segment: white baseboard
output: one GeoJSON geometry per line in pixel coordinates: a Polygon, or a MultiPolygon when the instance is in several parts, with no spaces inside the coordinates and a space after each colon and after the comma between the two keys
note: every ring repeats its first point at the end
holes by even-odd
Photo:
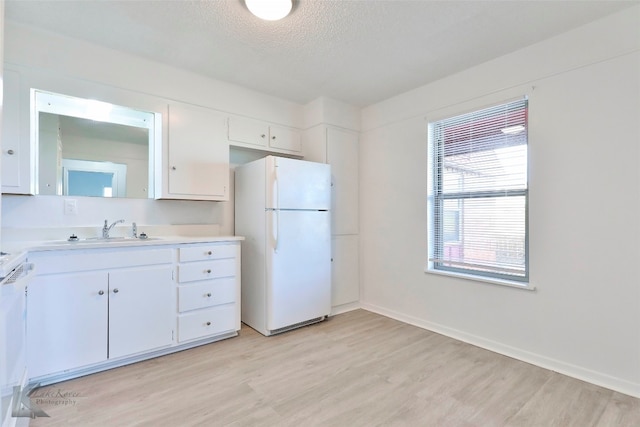
{"type": "Polygon", "coordinates": [[[332,316],[336,315],[355,310],[361,308],[361,304],[358,302],[355,302],[351,303],[344,304],[337,306],[333,306],[331,312],[331,316],[332,316]]]}
{"type": "Polygon", "coordinates": [[[640,398],[640,384],[629,381],[541,355],[510,346],[478,336],[421,319],[371,304],[361,303],[360,308],[409,324],[470,344],[556,372],[628,395],[640,398]]]}

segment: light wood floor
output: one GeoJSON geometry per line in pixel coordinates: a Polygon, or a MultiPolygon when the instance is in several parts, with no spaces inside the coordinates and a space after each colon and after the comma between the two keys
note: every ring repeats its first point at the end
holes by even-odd
{"type": "Polygon", "coordinates": [[[75,397],[65,400],[58,397],[40,405],[51,417],[31,420],[33,426],[360,426],[640,426],[640,400],[543,369],[362,310],[358,310],[333,317],[323,323],[267,338],[244,326],[239,337],[39,389],[38,394],[74,393],[75,397]]]}

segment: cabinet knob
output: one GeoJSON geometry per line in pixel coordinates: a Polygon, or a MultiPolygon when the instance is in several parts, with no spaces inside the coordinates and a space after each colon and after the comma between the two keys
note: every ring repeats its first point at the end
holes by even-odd
{"type": "Polygon", "coordinates": [[[171,169],[175,171],[177,168],[174,166],[172,166],[171,169]]]}
{"type": "Polygon", "coordinates": [[[276,136],[272,136],[271,139],[274,140],[276,139],[276,136]]]}
{"type": "Polygon", "coordinates": [[[102,290],[101,290],[97,293],[100,295],[104,295],[104,291],[102,290]]]}
{"type": "Polygon", "coordinates": [[[118,287],[117,289],[116,287],[113,291],[114,293],[118,293],[119,291],[118,287]]]}
{"type": "Polygon", "coordinates": [[[15,153],[13,149],[9,149],[8,151],[7,149],[7,154],[12,155],[15,153]]]}
{"type": "Polygon", "coordinates": [[[212,295],[211,293],[207,293],[206,296],[210,298],[212,295]]]}
{"type": "Polygon", "coordinates": [[[209,251],[205,254],[209,255],[212,255],[212,251],[209,251]]]}
{"type": "Polygon", "coordinates": [[[211,272],[211,269],[207,269],[206,272],[208,274],[212,273],[211,272]]]}
{"type": "Polygon", "coordinates": [[[209,322],[208,320],[206,323],[206,326],[210,326],[211,324],[210,320],[209,322]]]}
{"type": "Polygon", "coordinates": [[[267,136],[265,134],[261,134],[261,138],[265,138],[267,136]]]}

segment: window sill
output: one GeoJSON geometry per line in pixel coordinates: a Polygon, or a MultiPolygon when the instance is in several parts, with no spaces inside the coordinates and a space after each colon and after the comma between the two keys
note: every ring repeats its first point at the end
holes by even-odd
{"type": "Polygon", "coordinates": [[[425,268],[425,273],[437,275],[457,278],[490,284],[510,287],[525,290],[531,291],[535,291],[536,288],[529,283],[512,281],[499,279],[481,277],[468,274],[459,273],[443,271],[425,268]]]}

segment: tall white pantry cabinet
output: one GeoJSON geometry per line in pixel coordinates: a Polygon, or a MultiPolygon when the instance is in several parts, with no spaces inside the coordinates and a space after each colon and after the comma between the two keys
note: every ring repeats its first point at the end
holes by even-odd
{"type": "Polygon", "coordinates": [[[319,162],[330,164],[332,171],[332,204],[331,208],[332,230],[332,305],[334,313],[349,309],[359,301],[360,294],[359,283],[359,254],[358,193],[358,133],[324,124],[320,124],[307,130],[303,134],[303,145],[304,159],[319,162]]]}

